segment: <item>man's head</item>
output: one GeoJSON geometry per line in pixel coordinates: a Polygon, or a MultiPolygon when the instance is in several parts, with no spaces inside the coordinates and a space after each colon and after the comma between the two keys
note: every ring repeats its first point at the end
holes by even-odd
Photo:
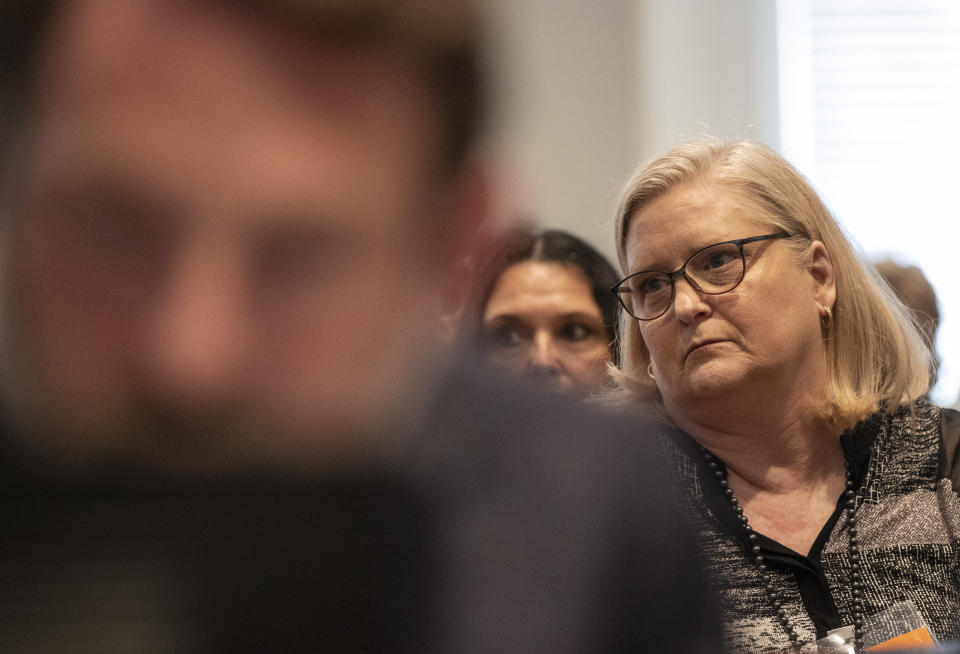
{"type": "Polygon", "coordinates": [[[170,1],[73,0],[56,4],[45,19],[22,110],[22,135],[11,150],[7,235],[5,330],[7,398],[18,420],[36,439],[69,457],[112,453],[179,463],[259,456],[287,457],[293,451],[328,453],[384,415],[428,343],[437,297],[459,233],[477,216],[480,202],[470,190],[467,157],[478,119],[479,81],[467,13],[446,2],[432,15],[426,2],[216,0],[170,1]]]}

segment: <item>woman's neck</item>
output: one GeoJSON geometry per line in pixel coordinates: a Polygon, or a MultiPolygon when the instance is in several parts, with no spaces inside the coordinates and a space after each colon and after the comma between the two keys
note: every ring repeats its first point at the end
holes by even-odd
{"type": "Polygon", "coordinates": [[[729,472],[747,483],[752,491],[780,493],[791,492],[822,483],[824,478],[842,474],[843,455],[838,436],[831,427],[811,409],[798,402],[791,407],[754,402],[746,412],[731,411],[730,402],[723,402],[726,410],[715,407],[701,407],[700,411],[667,406],[667,411],[673,421],[703,446],[724,462],[729,472]]]}
{"type": "Polygon", "coordinates": [[[663,397],[666,412],[677,425],[724,462],[730,471],[759,490],[793,491],[822,479],[825,469],[834,474],[837,466],[842,466],[843,457],[837,432],[822,416],[816,389],[822,389],[827,381],[826,361],[821,357],[808,357],[798,361],[789,373],[757,374],[749,380],[709,397],[699,395],[663,397]]]}
{"type": "Polygon", "coordinates": [[[800,414],[760,417],[763,412],[757,410],[751,420],[743,420],[734,425],[718,425],[714,418],[708,426],[681,415],[673,416],[676,423],[726,464],[728,483],[754,530],[769,537],[801,554],[808,554],[825,524],[834,510],[845,485],[845,460],[838,435],[822,420],[800,414]]]}

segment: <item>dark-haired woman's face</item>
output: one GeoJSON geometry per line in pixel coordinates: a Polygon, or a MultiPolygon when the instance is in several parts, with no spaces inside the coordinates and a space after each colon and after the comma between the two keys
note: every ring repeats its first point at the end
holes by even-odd
{"type": "Polygon", "coordinates": [[[593,297],[590,286],[584,274],[575,266],[551,262],[528,261],[515,264],[504,271],[497,282],[484,310],[483,331],[486,352],[493,363],[510,371],[539,377],[552,389],[585,394],[599,389],[607,379],[606,364],[610,362],[610,351],[601,311],[593,297]]]}

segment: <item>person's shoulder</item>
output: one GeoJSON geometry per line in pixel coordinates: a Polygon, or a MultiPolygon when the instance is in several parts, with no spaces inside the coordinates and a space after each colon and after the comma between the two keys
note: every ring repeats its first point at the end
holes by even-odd
{"type": "Polygon", "coordinates": [[[457,568],[444,576],[445,590],[461,597],[455,642],[484,643],[468,651],[632,651],[693,652],[719,651],[719,629],[712,600],[697,565],[693,533],[681,516],[659,438],[659,427],[641,410],[607,410],[574,397],[551,394],[478,366],[458,365],[437,389],[432,411],[415,441],[419,445],[411,461],[430,506],[437,506],[445,556],[457,568]],[[533,615],[504,608],[517,606],[536,606],[533,615]]]}
{"type": "Polygon", "coordinates": [[[926,396],[900,408],[891,418],[896,429],[898,425],[899,438],[895,442],[899,449],[910,452],[914,458],[920,446],[932,448],[938,455],[938,479],[949,479],[955,491],[960,492],[960,411],[935,405],[926,396]]]}
{"type": "Polygon", "coordinates": [[[925,396],[903,404],[891,411],[880,411],[862,421],[861,425],[873,425],[872,429],[878,430],[885,429],[891,431],[897,443],[904,447],[914,448],[920,446],[925,442],[938,439],[943,408],[933,403],[925,396]]]}
{"type": "Polygon", "coordinates": [[[884,477],[888,485],[905,488],[922,480],[926,482],[951,476],[953,466],[951,453],[945,451],[943,436],[943,409],[933,403],[926,397],[921,397],[892,408],[884,407],[866,417],[844,433],[855,448],[861,451],[868,447],[872,458],[886,461],[884,477]]]}
{"type": "Polygon", "coordinates": [[[960,492],[960,411],[952,408],[942,408],[941,413],[941,463],[940,470],[942,477],[951,479],[954,490],[960,492]]]}
{"type": "Polygon", "coordinates": [[[585,402],[574,396],[561,395],[536,388],[532,384],[510,378],[480,364],[462,361],[438,385],[423,431],[417,439],[424,449],[448,460],[460,458],[474,471],[512,465],[519,461],[535,459],[537,467],[558,466],[571,473],[574,465],[614,466],[658,456],[662,452],[658,438],[664,428],[651,418],[649,411],[641,406],[613,409],[585,402]]]}

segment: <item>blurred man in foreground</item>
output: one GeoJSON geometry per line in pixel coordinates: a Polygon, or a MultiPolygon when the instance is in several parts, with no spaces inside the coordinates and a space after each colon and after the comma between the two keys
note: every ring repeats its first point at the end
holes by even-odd
{"type": "Polygon", "coordinates": [[[672,518],[673,501],[651,439],[638,436],[635,422],[581,412],[553,399],[530,397],[441,359],[434,337],[447,272],[483,216],[485,198],[470,156],[480,117],[481,83],[470,8],[459,2],[301,0],[77,0],[11,5],[4,19],[3,125],[11,126],[3,163],[5,229],[3,506],[6,512],[0,559],[0,647],[4,652],[111,651],[695,651],[709,649],[715,624],[690,561],[692,544],[672,518]]]}
{"type": "Polygon", "coordinates": [[[148,456],[175,466],[221,466],[249,457],[324,458],[329,450],[354,449],[398,403],[410,402],[410,376],[421,374],[446,268],[483,210],[466,162],[477,123],[479,85],[467,12],[454,6],[433,17],[424,2],[393,12],[390,3],[303,2],[135,2],[81,1],[53,5],[32,63],[36,84],[4,93],[30,102],[18,117],[7,207],[10,214],[5,386],[14,416],[36,444],[70,461],[104,455],[148,456]]]}

